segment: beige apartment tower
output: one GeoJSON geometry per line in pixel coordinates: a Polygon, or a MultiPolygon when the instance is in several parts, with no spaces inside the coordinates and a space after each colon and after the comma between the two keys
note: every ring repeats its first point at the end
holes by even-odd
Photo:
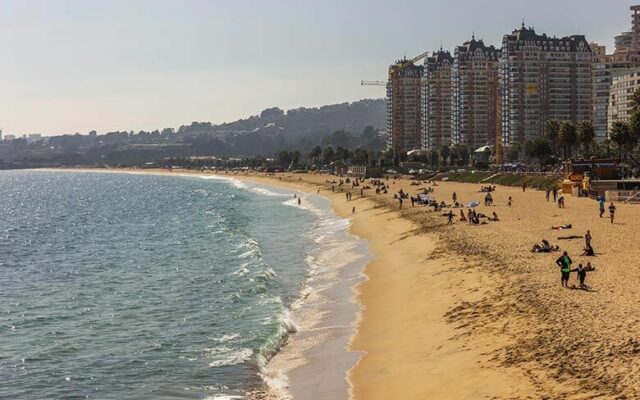
{"type": "Polygon", "coordinates": [[[460,46],[456,46],[454,65],[452,71],[452,143],[457,144],[465,144],[472,151],[482,146],[495,144],[498,126],[498,64],[500,57],[500,51],[493,46],[486,46],[483,41],[473,38],[460,46]]]}
{"type": "Polygon", "coordinates": [[[592,96],[591,75],[593,56],[591,48],[583,35],[576,35],[560,38],[537,34],[533,28],[525,28],[524,23],[521,28],[514,31],[503,38],[500,66],[500,75],[501,115],[503,144],[510,145],[534,139],[544,134],[546,122],[551,119],[566,121],[580,122],[591,119],[592,96]]]}
{"type": "Polygon", "coordinates": [[[429,150],[434,149],[438,150],[444,145],[450,146],[452,139],[452,83],[451,79],[454,60],[450,53],[441,49],[440,51],[434,52],[432,56],[426,58],[424,65],[423,90],[423,138],[424,148],[429,150]]]}

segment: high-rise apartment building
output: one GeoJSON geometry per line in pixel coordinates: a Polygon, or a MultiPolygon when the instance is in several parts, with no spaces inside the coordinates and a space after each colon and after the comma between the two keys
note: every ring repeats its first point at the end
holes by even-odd
{"type": "Polygon", "coordinates": [[[441,48],[439,52],[434,52],[432,56],[426,58],[424,63],[423,94],[422,98],[423,104],[423,143],[425,149],[439,149],[444,145],[450,145],[452,138],[452,86],[451,75],[454,59],[448,51],[443,51],[441,48]]]}
{"type": "Polygon", "coordinates": [[[632,66],[631,62],[626,59],[626,48],[623,53],[617,52],[613,54],[606,54],[606,48],[593,43],[591,45],[594,55],[594,59],[592,67],[592,113],[591,117],[596,139],[605,139],[608,135],[608,112],[610,89],[613,76],[628,69],[632,66]]]}
{"type": "MultiPolygon", "coordinates": [[[[614,76],[623,74],[630,69],[640,67],[640,6],[630,6],[632,12],[631,31],[624,32],[615,37],[615,50],[613,54],[607,54],[603,46],[598,46],[599,51],[594,53],[594,61],[592,71],[592,117],[596,138],[603,139],[608,136],[611,124],[620,116],[624,119],[627,111],[618,109],[621,105],[616,98],[621,93],[617,93],[612,100],[617,109],[609,112],[611,88],[614,76]]],[[[617,83],[618,89],[621,83],[617,83]]],[[[592,44],[592,49],[596,46],[592,44]]],[[[625,79],[621,78],[620,82],[625,79]]]]}
{"type": "Polygon", "coordinates": [[[457,46],[455,50],[455,57],[452,72],[452,140],[454,144],[465,144],[472,150],[482,146],[495,144],[496,134],[498,127],[498,62],[500,58],[500,51],[493,46],[486,46],[483,41],[473,38],[461,46],[457,46]]]}
{"type": "Polygon", "coordinates": [[[640,68],[635,68],[619,74],[612,77],[612,81],[610,89],[610,94],[608,118],[608,128],[610,132],[614,122],[619,121],[624,122],[628,122],[633,112],[633,95],[636,90],[640,89],[640,68]]]}
{"type": "Polygon", "coordinates": [[[422,88],[423,66],[417,66],[406,60],[401,60],[389,67],[389,80],[387,84],[387,115],[388,147],[394,151],[394,157],[411,150],[423,148],[422,111],[422,88]]]}
{"type": "Polygon", "coordinates": [[[503,142],[508,145],[534,139],[543,134],[546,121],[552,119],[580,122],[591,119],[591,71],[593,54],[591,48],[583,35],[576,35],[560,38],[537,34],[533,28],[525,28],[524,23],[522,27],[503,37],[500,72],[501,115],[503,142]]]}

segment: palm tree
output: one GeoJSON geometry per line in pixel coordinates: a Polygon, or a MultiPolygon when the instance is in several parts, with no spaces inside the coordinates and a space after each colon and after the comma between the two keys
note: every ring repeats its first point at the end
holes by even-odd
{"type": "Polygon", "coordinates": [[[560,124],[558,120],[547,120],[545,127],[545,136],[550,142],[554,152],[557,150],[558,140],[560,128],[560,124]]]}
{"type": "Polygon", "coordinates": [[[613,123],[610,134],[610,138],[612,142],[616,143],[618,150],[618,154],[621,159],[627,148],[632,142],[632,138],[631,131],[628,124],[621,121],[617,121],[613,123]]]}
{"type": "Polygon", "coordinates": [[[560,127],[558,139],[563,148],[563,158],[567,159],[567,154],[572,155],[574,146],[577,141],[577,129],[574,123],[570,121],[565,121],[560,127]]]}
{"type": "Polygon", "coordinates": [[[311,151],[309,154],[310,159],[315,163],[313,164],[317,164],[318,162],[319,157],[322,155],[322,148],[319,146],[315,146],[311,151]]]}
{"type": "Polygon", "coordinates": [[[578,141],[581,146],[582,144],[583,150],[583,155],[586,159],[588,156],[589,149],[594,140],[595,136],[595,131],[593,126],[590,121],[584,121],[578,126],[577,131],[578,141]]]}

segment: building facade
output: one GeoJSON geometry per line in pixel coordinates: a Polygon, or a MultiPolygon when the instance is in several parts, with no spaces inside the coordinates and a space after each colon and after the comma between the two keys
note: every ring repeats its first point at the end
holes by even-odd
{"type": "Polygon", "coordinates": [[[495,144],[498,125],[498,64],[500,57],[500,51],[493,46],[486,46],[482,40],[476,40],[473,36],[470,41],[465,42],[462,46],[457,46],[455,50],[455,57],[452,72],[452,144],[465,144],[472,151],[482,146],[495,144]]]}
{"type": "Polygon", "coordinates": [[[618,74],[631,68],[633,64],[620,54],[615,54],[607,55],[603,48],[600,52],[594,54],[594,61],[592,67],[592,122],[594,129],[596,140],[602,140],[608,138],[608,110],[610,98],[610,90],[613,76],[618,74]]]}
{"type": "Polygon", "coordinates": [[[612,81],[610,89],[608,121],[608,130],[610,132],[614,122],[619,121],[628,122],[631,117],[633,110],[633,95],[636,90],[640,89],[640,68],[636,68],[619,74],[612,77],[612,81]]]}
{"type": "Polygon", "coordinates": [[[503,143],[509,145],[537,138],[542,135],[547,121],[551,119],[579,122],[591,119],[591,72],[593,57],[591,48],[583,35],[576,35],[560,38],[537,34],[533,28],[525,28],[524,26],[503,37],[500,71],[501,116],[503,143]]]}
{"type": "Polygon", "coordinates": [[[423,148],[422,109],[422,79],[424,70],[423,66],[417,66],[411,63],[407,65],[404,59],[389,67],[389,80],[387,84],[387,116],[388,148],[392,149],[396,157],[408,151],[423,148]]]}
{"type": "Polygon", "coordinates": [[[454,60],[450,53],[442,50],[434,52],[433,56],[425,58],[424,68],[422,104],[423,112],[423,141],[424,149],[429,150],[434,149],[438,150],[444,145],[450,145],[452,140],[452,87],[451,74],[454,60]]]}

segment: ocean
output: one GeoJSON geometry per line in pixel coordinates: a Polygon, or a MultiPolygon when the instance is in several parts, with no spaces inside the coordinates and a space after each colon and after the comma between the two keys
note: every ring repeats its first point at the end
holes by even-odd
{"type": "Polygon", "coordinates": [[[314,279],[335,267],[319,263],[331,251],[351,242],[350,252],[362,249],[346,231],[349,222],[333,215],[325,198],[303,194],[301,206],[293,197],[294,191],[208,176],[187,176],[41,171],[2,171],[0,179],[0,398],[23,399],[224,399],[243,398],[246,392],[263,385],[263,371],[269,359],[279,350],[288,334],[296,331],[296,310],[314,279]]]}

